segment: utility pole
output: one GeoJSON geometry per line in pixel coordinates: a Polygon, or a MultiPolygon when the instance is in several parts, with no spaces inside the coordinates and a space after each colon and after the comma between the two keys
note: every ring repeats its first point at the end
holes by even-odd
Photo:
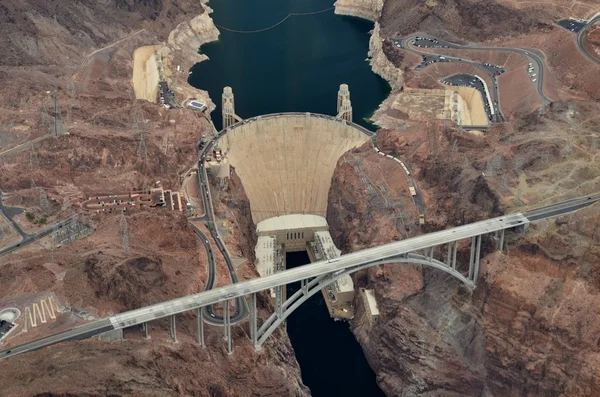
{"type": "Polygon", "coordinates": [[[40,207],[42,211],[46,214],[50,211],[50,207],[47,196],[45,190],[41,187],[39,187],[40,201],[40,207]]]}
{"type": "Polygon", "coordinates": [[[54,96],[54,135],[56,136],[60,135],[58,133],[58,116],[59,118],[58,107],[57,92],[55,89],[54,96]]]}
{"type": "Polygon", "coordinates": [[[122,243],[125,254],[128,256],[130,252],[129,245],[129,237],[127,220],[124,213],[122,213],[120,220],[120,232],[122,239],[122,243]]]}
{"type": "Polygon", "coordinates": [[[39,166],[39,159],[32,143],[30,146],[30,159],[29,163],[31,169],[36,168],[39,166]]]}

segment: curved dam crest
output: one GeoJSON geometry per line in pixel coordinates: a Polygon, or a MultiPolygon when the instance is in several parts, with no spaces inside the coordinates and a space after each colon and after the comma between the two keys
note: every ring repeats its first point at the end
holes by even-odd
{"type": "Polygon", "coordinates": [[[313,115],[282,114],[274,116],[260,117],[232,129],[219,140],[219,144],[231,166],[235,167],[236,172],[242,182],[250,203],[253,221],[256,225],[263,220],[282,215],[295,214],[311,214],[325,216],[327,209],[329,190],[333,174],[339,158],[347,151],[369,141],[369,137],[356,127],[328,117],[313,115]]]}

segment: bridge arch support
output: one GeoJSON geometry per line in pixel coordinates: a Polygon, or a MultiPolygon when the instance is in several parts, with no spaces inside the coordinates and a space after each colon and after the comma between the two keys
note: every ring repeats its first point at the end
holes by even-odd
{"type": "Polygon", "coordinates": [[[290,296],[286,301],[282,302],[284,284],[275,288],[276,298],[276,306],[274,311],[264,322],[259,329],[257,326],[257,319],[256,300],[255,295],[251,296],[250,332],[253,345],[257,351],[261,350],[263,345],[274,331],[286,320],[289,315],[312,296],[341,277],[363,269],[382,264],[395,263],[403,263],[418,264],[442,270],[460,280],[465,286],[471,290],[475,288],[475,282],[460,272],[453,266],[440,261],[434,258],[432,253],[428,256],[413,253],[409,253],[367,263],[335,273],[331,273],[319,276],[309,280],[302,280],[300,289],[290,296]]]}

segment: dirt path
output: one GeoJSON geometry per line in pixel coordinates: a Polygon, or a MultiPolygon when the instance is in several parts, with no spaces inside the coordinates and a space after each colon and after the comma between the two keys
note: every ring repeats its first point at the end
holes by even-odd
{"type": "Polygon", "coordinates": [[[76,74],[79,74],[83,68],[87,63],[94,55],[98,53],[114,46],[144,31],[145,31],[145,29],[141,29],[139,30],[134,32],[106,46],[99,49],[95,50],[87,55],[85,59],[82,62],[76,74]]]}

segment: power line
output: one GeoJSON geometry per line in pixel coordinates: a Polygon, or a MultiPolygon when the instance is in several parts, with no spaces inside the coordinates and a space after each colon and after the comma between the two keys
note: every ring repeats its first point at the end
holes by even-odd
{"type": "Polygon", "coordinates": [[[330,11],[334,9],[334,6],[326,9],[313,12],[301,13],[291,13],[275,24],[270,26],[266,28],[255,30],[237,30],[229,28],[216,24],[214,25],[219,28],[230,32],[247,34],[263,32],[274,28],[283,23],[289,18],[293,16],[306,16],[318,14],[330,11]]]}

